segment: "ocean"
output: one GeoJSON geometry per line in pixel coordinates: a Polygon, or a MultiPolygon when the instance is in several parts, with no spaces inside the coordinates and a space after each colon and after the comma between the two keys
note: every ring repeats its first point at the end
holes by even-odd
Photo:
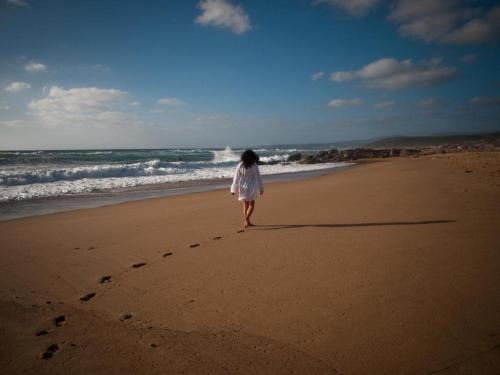
{"type": "MultiPolygon", "coordinates": [[[[186,192],[207,190],[220,187],[221,182],[232,177],[240,155],[243,149],[233,149],[227,147],[223,149],[196,148],[190,149],[139,149],[117,150],[74,150],[0,151],[0,219],[28,216],[39,213],[41,207],[45,208],[42,213],[60,211],[62,209],[50,210],[50,206],[57,206],[53,198],[65,198],[65,202],[79,198],[78,202],[85,202],[82,198],[86,197],[88,204],[82,207],[101,205],[94,202],[114,203],[102,197],[119,197],[119,201],[124,201],[150,196],[153,190],[154,196],[167,195],[170,187],[178,194],[181,187],[189,188],[186,192]]],[[[331,163],[308,165],[285,162],[289,155],[296,152],[313,154],[321,150],[316,146],[279,146],[254,149],[258,154],[263,162],[274,161],[278,164],[259,166],[262,176],[290,176],[345,166],[347,163],[331,163]]],[[[83,205],[78,203],[77,209],[83,205]]]]}

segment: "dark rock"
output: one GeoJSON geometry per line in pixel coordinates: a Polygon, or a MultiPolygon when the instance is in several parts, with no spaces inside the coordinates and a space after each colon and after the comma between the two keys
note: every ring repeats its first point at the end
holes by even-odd
{"type": "Polygon", "coordinates": [[[292,162],[301,160],[302,156],[302,154],[300,153],[294,153],[288,156],[290,157],[287,158],[287,162],[292,162]]]}
{"type": "Polygon", "coordinates": [[[309,155],[305,154],[307,155],[303,155],[299,162],[299,163],[304,164],[312,164],[320,162],[316,160],[313,155],[309,155]]]}
{"type": "Polygon", "coordinates": [[[281,164],[281,161],[279,160],[270,160],[266,162],[262,162],[263,165],[272,165],[281,164]]]}
{"type": "Polygon", "coordinates": [[[348,149],[340,151],[336,149],[327,150],[321,151],[314,155],[302,154],[299,163],[304,164],[311,164],[333,162],[339,162],[352,161],[360,159],[381,158],[396,157],[403,156],[416,155],[420,153],[420,150],[414,149],[400,149],[396,148],[384,149],[357,148],[355,149],[348,149]]]}

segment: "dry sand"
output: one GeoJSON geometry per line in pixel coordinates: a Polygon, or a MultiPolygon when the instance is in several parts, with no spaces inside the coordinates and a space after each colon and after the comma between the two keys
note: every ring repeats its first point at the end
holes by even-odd
{"type": "Polygon", "coordinates": [[[300,374],[500,374],[500,158],[498,153],[471,153],[395,159],[365,164],[310,180],[269,184],[263,197],[258,200],[254,221],[258,226],[240,234],[240,204],[226,191],[191,194],[10,221],[0,222],[0,366],[3,374],[217,374],[222,373],[267,374],[295,373],[300,374]]]}

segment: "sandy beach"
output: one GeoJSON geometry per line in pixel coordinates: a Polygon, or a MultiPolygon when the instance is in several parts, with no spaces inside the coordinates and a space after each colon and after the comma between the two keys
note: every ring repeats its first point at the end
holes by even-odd
{"type": "Polygon", "coordinates": [[[226,190],[152,199],[109,206],[0,222],[0,363],[3,374],[337,374],[499,374],[500,368],[500,154],[484,152],[436,155],[378,160],[308,180],[268,183],[264,196],[258,199],[254,219],[257,227],[241,232],[241,204],[226,190]]]}

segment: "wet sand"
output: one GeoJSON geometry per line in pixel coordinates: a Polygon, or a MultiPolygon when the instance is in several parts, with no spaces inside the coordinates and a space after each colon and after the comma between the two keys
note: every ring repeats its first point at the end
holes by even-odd
{"type": "Polygon", "coordinates": [[[226,191],[205,192],[0,222],[0,363],[6,374],[53,374],[209,374],[230,373],[253,374],[401,374],[456,373],[499,374],[500,368],[500,161],[499,153],[471,153],[395,159],[365,164],[309,180],[268,184],[264,196],[258,199],[254,220],[258,227],[241,232],[240,204],[226,191]]]}

